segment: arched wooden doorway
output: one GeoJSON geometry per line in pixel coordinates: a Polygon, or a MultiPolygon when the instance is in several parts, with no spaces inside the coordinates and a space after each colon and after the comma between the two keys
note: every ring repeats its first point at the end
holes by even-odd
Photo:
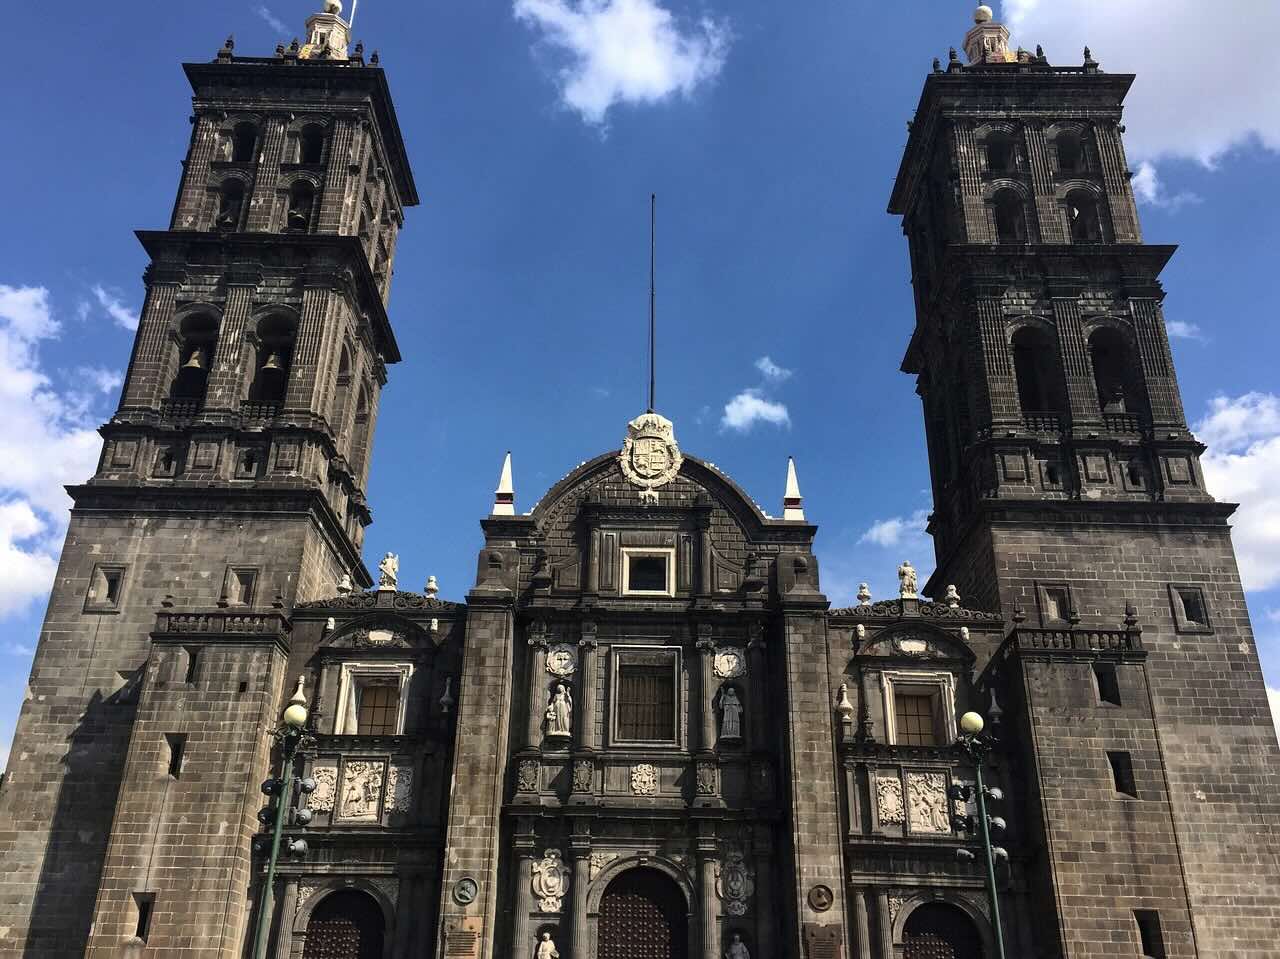
{"type": "Polygon", "coordinates": [[[961,909],[947,903],[927,903],[917,908],[908,916],[903,933],[905,959],[984,959],[980,934],[973,922],[961,909]]]}
{"type": "Polygon", "coordinates": [[[343,890],[329,895],[317,905],[307,924],[304,959],[382,959],[384,950],[384,917],[378,904],[366,893],[354,890],[343,890]]]}
{"type": "Polygon", "coordinates": [[[622,873],[608,885],[601,901],[598,934],[598,959],[688,959],[688,910],[683,895],[674,882],[660,871],[648,868],[635,868],[622,873]]]}

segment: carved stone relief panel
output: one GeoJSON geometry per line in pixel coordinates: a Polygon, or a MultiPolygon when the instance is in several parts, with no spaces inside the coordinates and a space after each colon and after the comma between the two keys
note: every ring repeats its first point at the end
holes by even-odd
{"type": "Polygon", "coordinates": [[[895,774],[878,776],[876,780],[876,789],[879,821],[883,824],[903,824],[905,820],[905,812],[901,779],[895,774]]]}
{"type": "Polygon", "coordinates": [[[338,799],[337,819],[348,822],[376,822],[380,817],[387,763],[383,761],[360,760],[346,762],[343,767],[341,789],[338,799]]]}
{"type": "Polygon", "coordinates": [[[641,763],[631,767],[631,789],[634,795],[655,795],[657,791],[658,779],[658,771],[654,765],[647,763],[641,763]]]}
{"type": "Polygon", "coordinates": [[[332,812],[334,808],[336,791],[338,769],[336,764],[327,763],[314,765],[310,774],[315,779],[317,786],[314,792],[310,795],[308,804],[311,809],[321,812],[332,812]]]}
{"type": "Polygon", "coordinates": [[[408,813],[412,806],[414,779],[414,771],[412,766],[407,764],[393,764],[388,771],[386,789],[388,811],[392,813],[408,813]]]}
{"type": "Polygon", "coordinates": [[[538,785],[539,763],[533,760],[521,760],[518,765],[517,778],[517,790],[524,792],[537,791],[538,785]]]}
{"type": "Polygon", "coordinates": [[[922,773],[908,772],[907,777],[907,791],[910,831],[914,833],[951,834],[949,803],[946,794],[946,777],[941,773],[922,773]]]}

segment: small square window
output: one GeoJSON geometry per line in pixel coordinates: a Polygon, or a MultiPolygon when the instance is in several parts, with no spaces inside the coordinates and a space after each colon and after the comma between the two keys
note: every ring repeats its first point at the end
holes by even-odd
{"type": "Polygon", "coordinates": [[[121,601],[125,574],[125,566],[101,565],[95,567],[91,576],[85,604],[86,610],[101,611],[109,611],[118,609],[121,601]]]}
{"type": "Polygon", "coordinates": [[[222,604],[230,606],[253,606],[257,574],[257,569],[232,567],[227,570],[222,604]]]}
{"type": "Polygon", "coordinates": [[[398,734],[399,690],[394,680],[389,679],[384,682],[368,681],[358,683],[355,691],[357,699],[357,731],[359,735],[377,736],[394,735],[398,734]]]}
{"type": "Polygon", "coordinates": [[[1134,915],[1138,928],[1142,954],[1147,959],[1165,959],[1166,954],[1162,931],[1158,912],[1154,910],[1135,910],[1134,915]]]}
{"type": "Polygon", "coordinates": [[[935,746],[940,744],[935,697],[932,693],[909,691],[895,691],[895,703],[896,743],[900,745],[917,746],[935,746]]]}
{"type": "Polygon", "coordinates": [[[623,578],[623,594],[662,596],[670,596],[674,594],[674,550],[634,550],[623,548],[624,567],[623,578]]]}
{"type": "Polygon", "coordinates": [[[1199,586],[1174,584],[1169,587],[1171,603],[1177,631],[1184,633],[1205,633],[1212,632],[1211,620],[1203,590],[1199,586]]]}
{"type": "Polygon", "coordinates": [[[1042,625],[1046,626],[1063,624],[1070,621],[1072,614],[1072,601],[1070,588],[1064,584],[1039,584],[1037,590],[1042,625]]]}
{"type": "Polygon", "coordinates": [[[1093,665],[1093,670],[1099,701],[1104,704],[1116,706],[1122,705],[1117,669],[1114,663],[1106,663],[1098,662],[1093,665]]]}
{"type": "Polygon", "coordinates": [[[1138,796],[1131,755],[1128,751],[1107,751],[1107,757],[1111,770],[1115,792],[1124,797],[1136,799],[1138,796]]]}
{"type": "Polygon", "coordinates": [[[334,729],[336,735],[359,736],[397,736],[404,734],[406,691],[413,669],[410,664],[370,664],[348,663],[341,667],[340,687],[334,729]]]}

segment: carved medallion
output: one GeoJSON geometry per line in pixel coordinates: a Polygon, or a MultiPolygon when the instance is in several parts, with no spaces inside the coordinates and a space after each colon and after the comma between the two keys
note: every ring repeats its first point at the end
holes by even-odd
{"type": "Polygon", "coordinates": [[[746,661],[741,650],[733,647],[720,647],[714,652],[713,666],[715,675],[722,679],[732,679],[744,676],[747,671],[746,661]]]}
{"type": "Polygon", "coordinates": [[[744,860],[741,852],[732,852],[727,854],[717,873],[716,892],[725,904],[725,911],[732,916],[740,916],[746,914],[748,902],[754,891],[754,873],[744,860]]]}
{"type": "Polygon", "coordinates": [[[478,893],[478,884],[472,877],[463,877],[457,881],[454,885],[452,893],[455,902],[461,905],[467,905],[474,901],[478,893]]]}
{"type": "Polygon", "coordinates": [[[619,460],[623,474],[631,484],[645,491],[652,491],[670,482],[679,472],[683,458],[675,440],[672,422],[656,413],[647,412],[628,423],[628,433],[619,460]]]}
{"type": "Polygon", "coordinates": [[[810,888],[807,898],[809,905],[814,911],[823,912],[831,908],[834,902],[834,896],[832,890],[826,885],[819,884],[810,888]]]}
{"type": "Polygon", "coordinates": [[[941,773],[907,773],[907,792],[910,830],[914,833],[948,834],[952,832],[945,778],[941,773]]]}
{"type": "Polygon", "coordinates": [[[337,765],[315,765],[310,773],[316,784],[316,789],[310,796],[308,804],[311,809],[322,812],[332,812],[335,800],[337,779],[337,765]]]}
{"type": "Polygon", "coordinates": [[[883,824],[901,824],[905,822],[905,813],[901,780],[896,775],[877,777],[876,786],[879,821],[883,824]]]}
{"type": "Polygon", "coordinates": [[[560,850],[550,849],[545,851],[543,859],[532,864],[532,890],[538,901],[540,910],[544,912],[560,912],[563,897],[567,894],[571,872],[564,862],[560,850]]]}
{"type": "Polygon", "coordinates": [[[577,656],[575,648],[571,645],[566,643],[562,643],[551,646],[547,653],[546,660],[546,671],[561,678],[566,678],[570,676],[576,671],[577,663],[577,656]]]}
{"type": "Polygon", "coordinates": [[[631,789],[634,795],[655,795],[657,791],[657,769],[650,763],[641,763],[631,767],[631,789]]]}

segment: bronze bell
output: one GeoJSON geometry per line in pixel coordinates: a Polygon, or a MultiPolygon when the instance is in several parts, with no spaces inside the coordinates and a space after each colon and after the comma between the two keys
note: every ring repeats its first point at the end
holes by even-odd
{"type": "Polygon", "coordinates": [[[272,351],[268,356],[261,368],[264,371],[272,370],[277,371],[282,369],[278,354],[272,351]]]}
{"type": "Polygon", "coordinates": [[[203,358],[203,350],[196,348],[191,351],[187,361],[184,364],[184,369],[189,369],[204,370],[205,366],[203,358]]]}

